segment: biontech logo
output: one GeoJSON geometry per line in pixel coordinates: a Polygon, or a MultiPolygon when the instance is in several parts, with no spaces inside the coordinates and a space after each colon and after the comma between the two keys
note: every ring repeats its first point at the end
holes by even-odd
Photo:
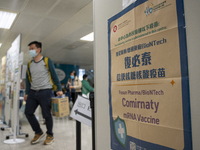
{"type": "Polygon", "coordinates": [[[147,16],[153,13],[154,12],[158,11],[162,9],[166,8],[166,7],[171,5],[171,3],[167,3],[167,1],[165,0],[156,5],[153,5],[153,3],[151,3],[151,7],[149,6],[147,6],[145,11],[144,12],[146,15],[147,16]]]}
{"type": "Polygon", "coordinates": [[[117,27],[116,24],[113,28],[113,32],[116,32],[117,31],[117,27]]]}
{"type": "Polygon", "coordinates": [[[153,12],[153,8],[149,7],[151,8],[147,7],[145,11],[144,11],[146,15],[146,16],[152,13],[153,12]]]}

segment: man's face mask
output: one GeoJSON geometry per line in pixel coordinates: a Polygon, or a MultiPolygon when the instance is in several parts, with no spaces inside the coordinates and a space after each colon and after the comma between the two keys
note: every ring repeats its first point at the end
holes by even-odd
{"type": "Polygon", "coordinates": [[[36,50],[32,49],[34,50],[29,50],[29,54],[32,58],[33,57],[37,56],[37,54],[36,50]]]}

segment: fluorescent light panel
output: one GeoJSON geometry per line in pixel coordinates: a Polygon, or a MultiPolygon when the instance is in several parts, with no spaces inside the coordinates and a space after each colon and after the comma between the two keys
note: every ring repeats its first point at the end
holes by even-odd
{"type": "Polygon", "coordinates": [[[0,43],[0,48],[2,45],[2,43],[0,43]]]}
{"type": "Polygon", "coordinates": [[[91,33],[81,38],[80,39],[80,40],[89,41],[94,41],[94,32],[91,33]]]}
{"type": "Polygon", "coordinates": [[[17,15],[16,13],[12,13],[3,11],[0,11],[0,28],[9,29],[10,29],[10,28],[12,25],[17,15]]]}

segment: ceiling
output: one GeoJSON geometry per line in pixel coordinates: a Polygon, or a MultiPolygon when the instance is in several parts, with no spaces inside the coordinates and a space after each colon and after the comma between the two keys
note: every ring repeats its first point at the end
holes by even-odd
{"type": "Polygon", "coordinates": [[[10,30],[4,29],[0,29],[0,43],[2,43],[2,47],[0,49],[0,58],[6,55],[7,51],[10,47],[15,38],[20,34],[22,35],[21,49],[24,53],[24,64],[31,58],[28,55],[28,43],[35,40],[43,42],[43,47],[42,54],[49,57],[56,63],[67,64],[71,64],[78,65],[84,68],[91,67],[93,66],[93,42],[80,41],[80,38],[92,32],[93,30],[92,0],[0,0],[0,10],[12,12],[16,12],[18,14],[16,19],[10,30]]]}

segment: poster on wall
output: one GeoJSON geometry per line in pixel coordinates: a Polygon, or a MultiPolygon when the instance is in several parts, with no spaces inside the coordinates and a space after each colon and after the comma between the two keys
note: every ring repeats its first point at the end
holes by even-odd
{"type": "Polygon", "coordinates": [[[1,73],[0,80],[0,93],[1,97],[0,100],[2,100],[5,96],[5,84],[6,70],[6,56],[4,56],[3,58],[2,56],[1,63],[1,70],[0,75],[1,73]]]}
{"type": "Polygon", "coordinates": [[[108,20],[109,66],[109,92],[110,114],[111,140],[111,148],[114,150],[156,150],[160,149],[165,150],[179,149],[192,150],[190,111],[189,84],[186,41],[183,0],[138,0],[125,9],[108,20]]]}
{"type": "Polygon", "coordinates": [[[6,124],[8,124],[12,126],[13,129],[14,124],[15,123],[12,123],[16,121],[16,117],[18,106],[19,95],[20,81],[20,75],[21,71],[19,63],[19,56],[21,40],[21,35],[18,35],[14,41],[13,41],[11,46],[7,52],[6,59],[6,78],[5,87],[6,91],[5,100],[5,120],[6,124]]]}

